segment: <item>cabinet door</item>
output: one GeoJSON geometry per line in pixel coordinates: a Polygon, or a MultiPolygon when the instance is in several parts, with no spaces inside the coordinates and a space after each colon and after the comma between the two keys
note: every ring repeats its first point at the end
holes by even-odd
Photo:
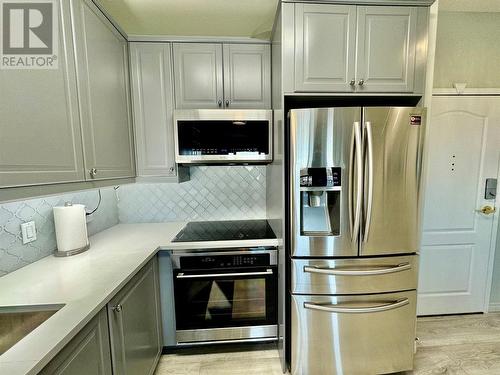
{"type": "Polygon", "coordinates": [[[40,375],[112,375],[110,348],[106,310],[104,308],[98,315],[91,320],[49,364],[41,371],[40,375]]]}
{"type": "Polygon", "coordinates": [[[224,104],[226,108],[234,108],[238,109],[245,108],[262,108],[264,109],[271,108],[271,76],[270,45],[244,44],[227,44],[223,46],[224,68],[224,104]]]}
{"type": "Polygon", "coordinates": [[[142,177],[163,176],[173,177],[176,175],[173,131],[173,110],[174,106],[171,57],[170,44],[148,43],[131,43],[130,51],[131,57],[131,66],[133,110],[135,133],[137,168],[137,175],[142,177]]]}
{"type": "Polygon", "coordinates": [[[366,7],[358,7],[358,36],[357,57],[356,78],[357,90],[363,92],[413,92],[414,76],[416,39],[416,27],[417,9],[413,7],[398,7],[368,6],[366,7]]]}
{"type": "Polygon", "coordinates": [[[188,109],[192,108],[196,109],[219,108],[223,106],[223,79],[222,56],[222,44],[194,43],[174,43],[173,46],[176,108],[183,109],[188,109]]]}
{"type": "Polygon", "coordinates": [[[158,272],[157,258],[153,258],[108,304],[108,312],[110,328],[111,346],[113,361],[113,374],[132,375],[150,375],[154,373],[162,349],[161,320],[159,297],[158,272]]]}
{"type": "Polygon", "coordinates": [[[133,177],[135,173],[132,143],[131,122],[128,78],[128,57],[127,42],[93,4],[88,0],[72,0],[74,20],[73,24],[76,47],[77,72],[79,91],[85,159],[85,165],[87,172],[87,179],[105,179],[110,178],[133,177]],[[94,175],[90,171],[94,167],[98,173],[94,175]]]}
{"type": "Polygon", "coordinates": [[[19,186],[63,182],[83,181],[84,177],[80,125],[76,88],[76,78],[74,70],[74,58],[69,17],[69,5],[66,1],[58,0],[59,44],[58,69],[50,70],[41,69],[13,70],[0,70],[0,187],[19,186]]]}
{"type": "Polygon", "coordinates": [[[356,6],[350,6],[319,4],[297,4],[295,6],[295,91],[310,92],[353,92],[355,87],[350,84],[354,77],[355,52],[356,40],[356,6]]]}

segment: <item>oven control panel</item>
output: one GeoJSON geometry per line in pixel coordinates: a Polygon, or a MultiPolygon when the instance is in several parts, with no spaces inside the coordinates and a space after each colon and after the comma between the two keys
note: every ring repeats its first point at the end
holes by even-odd
{"type": "Polygon", "coordinates": [[[218,255],[196,256],[186,256],[180,258],[180,268],[184,270],[189,269],[208,269],[231,268],[238,268],[255,267],[268,266],[270,263],[270,254],[238,254],[236,255],[218,255]]]}

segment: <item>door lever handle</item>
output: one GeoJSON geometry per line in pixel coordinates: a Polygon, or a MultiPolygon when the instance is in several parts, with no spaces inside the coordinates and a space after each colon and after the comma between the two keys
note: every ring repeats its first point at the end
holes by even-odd
{"type": "Polygon", "coordinates": [[[485,206],[484,206],[480,209],[476,210],[476,212],[481,213],[485,215],[490,215],[495,213],[497,208],[487,205],[485,206]]]}

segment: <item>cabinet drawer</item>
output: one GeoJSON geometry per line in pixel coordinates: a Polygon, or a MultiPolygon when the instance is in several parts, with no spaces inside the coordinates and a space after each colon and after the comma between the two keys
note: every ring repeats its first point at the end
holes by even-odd
{"type": "Polygon", "coordinates": [[[293,294],[357,294],[387,292],[416,289],[418,272],[418,255],[411,256],[328,260],[310,259],[292,259],[291,286],[293,294]]]}
{"type": "Polygon", "coordinates": [[[292,329],[291,374],[296,375],[319,374],[350,374],[363,375],[382,374],[410,370],[413,364],[416,314],[416,291],[407,292],[371,295],[347,296],[318,296],[292,295],[292,329]]]}

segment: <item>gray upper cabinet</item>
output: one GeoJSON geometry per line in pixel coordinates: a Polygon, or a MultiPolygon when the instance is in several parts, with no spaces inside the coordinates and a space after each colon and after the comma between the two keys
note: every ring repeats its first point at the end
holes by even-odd
{"type": "Polygon", "coordinates": [[[223,46],[224,68],[224,104],[226,108],[246,108],[251,109],[258,108],[271,108],[271,78],[270,55],[270,45],[248,44],[226,44],[223,46]]]}
{"type": "Polygon", "coordinates": [[[87,179],[105,179],[131,177],[135,175],[129,91],[129,79],[127,42],[90,0],[73,0],[73,30],[76,46],[77,78],[79,85],[79,99],[80,103],[86,175],[87,179]]]}
{"type": "Polygon", "coordinates": [[[351,6],[315,4],[304,4],[296,3],[295,8],[295,91],[314,92],[349,92],[354,91],[354,86],[350,82],[355,79],[356,20],[356,6],[351,6]]]}
{"type": "Polygon", "coordinates": [[[176,177],[176,170],[174,146],[173,113],[174,104],[172,74],[171,53],[171,45],[162,43],[131,43],[130,47],[131,63],[132,91],[135,133],[137,168],[137,177],[154,177],[161,176],[176,177]]]}
{"type": "Polygon", "coordinates": [[[104,309],[95,316],[45,368],[40,373],[40,375],[112,375],[111,359],[109,341],[109,337],[106,310],[104,309]]]}
{"type": "Polygon", "coordinates": [[[175,92],[175,107],[179,109],[200,109],[221,108],[248,109],[259,108],[267,109],[271,107],[271,77],[270,46],[266,44],[232,44],[188,43],[173,43],[173,49],[175,92]]]}
{"type": "Polygon", "coordinates": [[[69,14],[69,3],[64,0],[57,0],[59,29],[59,68],[52,70],[0,70],[0,123],[0,187],[9,187],[64,182],[82,181],[84,179],[82,147],[78,109],[76,79],[74,69],[74,57],[69,14]]]}
{"type": "Polygon", "coordinates": [[[414,87],[415,59],[417,24],[417,9],[413,7],[386,7],[368,6],[366,7],[358,7],[358,37],[356,74],[358,90],[364,92],[412,92],[414,87]]]}
{"type": "Polygon", "coordinates": [[[426,28],[426,12],[416,7],[388,6],[367,6],[324,4],[307,4],[295,3],[293,19],[289,18],[295,32],[293,36],[285,36],[286,40],[293,39],[295,62],[293,91],[298,92],[382,93],[387,92],[410,93],[421,90],[424,74],[421,68],[415,69],[416,62],[423,59],[416,53],[426,54],[425,42],[418,51],[416,48],[418,28],[426,28]],[[419,13],[423,17],[419,21],[419,13]]]}
{"type": "Polygon", "coordinates": [[[174,43],[173,46],[176,108],[185,109],[197,109],[220,108],[223,104],[223,79],[222,48],[222,44],[196,43],[174,43]]]}
{"type": "Polygon", "coordinates": [[[152,375],[155,370],[162,348],[161,320],[158,277],[158,266],[157,259],[153,258],[108,304],[108,311],[114,374],[127,375],[152,375]]]}

